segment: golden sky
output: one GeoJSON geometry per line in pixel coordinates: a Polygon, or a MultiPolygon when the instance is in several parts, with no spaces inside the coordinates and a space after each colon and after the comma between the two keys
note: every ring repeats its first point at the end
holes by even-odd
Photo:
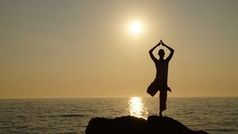
{"type": "Polygon", "coordinates": [[[136,0],[132,1],[122,0],[73,0],[69,1],[57,0],[44,0],[34,1],[30,0],[18,1],[1,0],[0,3],[0,79],[0,98],[30,98],[53,97],[111,97],[134,96],[147,96],[146,89],[155,76],[155,67],[148,54],[148,50],[156,44],[162,39],[168,45],[175,49],[175,53],[169,67],[169,85],[173,92],[168,96],[238,96],[238,64],[237,60],[238,56],[238,0],[199,0],[195,1],[187,0],[171,0],[153,1],[149,0],[143,1],[136,0]],[[144,27],[139,35],[133,35],[129,32],[128,25],[131,20],[138,20],[144,27]]]}

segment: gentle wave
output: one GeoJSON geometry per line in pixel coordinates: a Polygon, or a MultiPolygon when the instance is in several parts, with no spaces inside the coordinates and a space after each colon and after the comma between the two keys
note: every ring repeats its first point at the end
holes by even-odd
{"type": "Polygon", "coordinates": [[[71,114],[67,115],[63,115],[60,117],[84,117],[86,115],[78,114],[71,114]]]}

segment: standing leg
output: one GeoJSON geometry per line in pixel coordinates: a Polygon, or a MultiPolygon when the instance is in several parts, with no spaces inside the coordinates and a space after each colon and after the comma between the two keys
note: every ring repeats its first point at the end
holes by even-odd
{"type": "Polygon", "coordinates": [[[160,93],[160,97],[159,95],[160,99],[160,116],[162,116],[162,112],[167,109],[166,108],[167,94],[167,90],[161,90],[160,93]]]}

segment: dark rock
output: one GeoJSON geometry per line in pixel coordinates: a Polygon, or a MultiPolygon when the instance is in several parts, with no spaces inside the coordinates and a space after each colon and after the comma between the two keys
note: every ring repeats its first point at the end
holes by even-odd
{"type": "Polygon", "coordinates": [[[149,116],[147,121],[144,119],[131,116],[122,116],[124,117],[119,117],[114,119],[100,118],[98,117],[91,119],[86,129],[86,134],[207,134],[206,132],[202,131],[195,131],[191,130],[181,123],[169,117],[149,116]]]}

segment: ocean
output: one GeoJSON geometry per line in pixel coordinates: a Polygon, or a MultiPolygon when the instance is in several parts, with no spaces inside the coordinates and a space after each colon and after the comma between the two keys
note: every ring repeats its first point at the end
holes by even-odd
{"type": "MultiPolygon", "coordinates": [[[[94,117],[104,117],[111,118],[129,115],[140,117],[145,119],[150,115],[158,114],[158,98],[153,98],[131,97],[129,98],[97,98],[53,99],[0,99],[0,134],[33,134],[37,133],[44,134],[57,134],[61,133],[76,134],[84,134],[87,125],[90,119],[94,117]]],[[[167,109],[165,115],[174,118],[190,128],[194,130],[203,130],[208,132],[211,134],[238,134],[238,97],[222,98],[223,97],[214,98],[172,98],[168,98],[167,109]]]]}

